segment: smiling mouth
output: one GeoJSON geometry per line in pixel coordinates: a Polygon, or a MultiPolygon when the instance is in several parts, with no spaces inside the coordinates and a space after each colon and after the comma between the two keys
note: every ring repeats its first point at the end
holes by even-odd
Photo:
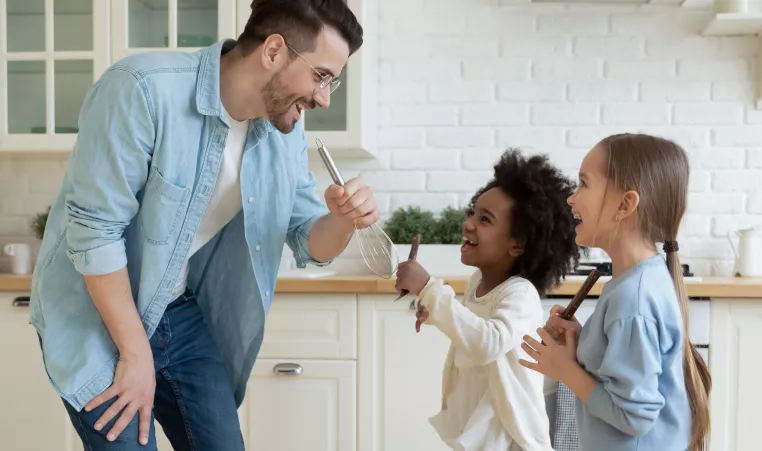
{"type": "Polygon", "coordinates": [[[582,219],[580,215],[575,213],[574,216],[574,218],[575,226],[579,226],[583,223],[582,219]]]}
{"type": "Polygon", "coordinates": [[[463,243],[461,248],[463,251],[468,250],[472,248],[477,246],[476,242],[464,236],[461,238],[463,239],[463,243]]]}

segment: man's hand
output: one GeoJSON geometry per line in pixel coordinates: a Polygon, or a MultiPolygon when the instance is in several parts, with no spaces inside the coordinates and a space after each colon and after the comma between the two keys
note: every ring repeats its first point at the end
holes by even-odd
{"type": "Polygon", "coordinates": [[[429,281],[430,276],[426,270],[416,261],[406,261],[399,264],[396,276],[395,288],[399,291],[403,290],[407,290],[408,292],[418,296],[429,281]]]}
{"type": "Polygon", "coordinates": [[[135,414],[139,413],[139,442],[143,445],[147,445],[149,437],[156,383],[154,361],[150,347],[146,352],[130,357],[122,357],[117,364],[113,384],[100,395],[96,397],[85,406],[85,410],[89,412],[116,396],[117,398],[95,423],[95,429],[99,431],[115,417],[119,414],[119,418],[108,432],[107,439],[112,442],[120,435],[132,420],[135,414]]]}
{"type": "Polygon", "coordinates": [[[343,187],[332,183],[325,191],[325,199],[327,207],[332,215],[340,219],[347,224],[356,226],[359,229],[369,227],[379,219],[380,215],[378,205],[371,188],[365,185],[360,178],[354,178],[347,181],[343,187]]]}

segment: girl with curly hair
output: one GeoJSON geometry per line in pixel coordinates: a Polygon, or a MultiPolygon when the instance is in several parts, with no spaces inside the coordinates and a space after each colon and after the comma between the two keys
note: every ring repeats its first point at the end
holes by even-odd
{"type": "Polygon", "coordinates": [[[462,264],[477,267],[469,282],[462,302],[457,299],[454,291],[440,279],[430,276],[420,264],[414,261],[400,263],[395,287],[419,296],[419,320],[440,329],[452,342],[445,362],[441,411],[429,420],[444,442],[453,450],[482,451],[505,450],[552,451],[543,392],[543,376],[519,365],[521,338],[542,325],[544,318],[540,297],[559,283],[564,275],[579,262],[579,249],[575,243],[574,218],[565,200],[574,192],[574,184],[543,156],[524,157],[518,150],[508,150],[494,167],[494,179],[476,193],[469,206],[469,214],[463,225],[462,264]]]}

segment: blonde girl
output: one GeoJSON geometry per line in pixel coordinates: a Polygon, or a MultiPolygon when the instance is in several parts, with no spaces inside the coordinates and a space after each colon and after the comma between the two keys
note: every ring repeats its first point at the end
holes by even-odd
{"type": "Polygon", "coordinates": [[[687,204],[689,164],[685,151],[674,142],[646,135],[622,134],[605,138],[588,153],[581,165],[578,190],[567,200],[577,221],[577,243],[582,246],[602,248],[612,259],[613,277],[603,288],[594,312],[583,328],[576,320],[564,321],[558,316],[561,306],[554,307],[545,330],[537,329],[544,344],[526,335],[522,347],[536,363],[522,360],[521,364],[565,384],[575,393],[580,449],[587,451],[679,451],[703,449],[710,422],[708,404],[711,379],[705,363],[689,341],[689,310],[678,252],[677,235],[687,204]],[[666,259],[657,252],[656,243],[663,243],[666,259]]]}

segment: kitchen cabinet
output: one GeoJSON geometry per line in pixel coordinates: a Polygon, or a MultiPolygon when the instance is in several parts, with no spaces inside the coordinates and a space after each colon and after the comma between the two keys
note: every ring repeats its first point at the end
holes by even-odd
{"type": "Polygon", "coordinates": [[[0,448],[9,450],[30,451],[66,449],[60,445],[65,442],[70,450],[75,435],[61,400],[49,383],[41,358],[39,343],[36,333],[28,320],[29,311],[26,306],[13,301],[18,297],[29,295],[25,293],[0,292],[0,355],[4,361],[0,372],[0,398],[4,406],[0,411],[0,448]]]}
{"type": "Polygon", "coordinates": [[[0,0],[0,150],[42,151],[72,148],[76,138],[78,113],[87,90],[106,68],[108,63],[108,2],[100,0],[0,0]]]}
{"type": "MultiPolygon", "coordinates": [[[[247,449],[260,450],[287,449],[291,451],[355,451],[357,438],[356,329],[356,296],[352,294],[317,294],[295,295],[276,295],[272,305],[261,352],[250,379],[247,396],[238,412],[247,449]]],[[[81,442],[71,425],[61,400],[50,384],[43,365],[36,334],[28,320],[28,307],[12,302],[19,296],[28,297],[28,293],[0,292],[0,354],[4,359],[3,369],[0,373],[0,398],[15,408],[0,410],[0,448],[22,451],[71,451],[82,448],[81,442]]],[[[155,422],[158,450],[168,450],[172,448],[159,423],[155,422]]]]}
{"type": "MultiPolygon", "coordinates": [[[[76,139],[79,112],[87,90],[111,64],[129,55],[160,50],[192,52],[225,38],[236,38],[243,29],[251,11],[249,0],[0,0],[0,152],[70,151],[76,139]]],[[[315,147],[315,138],[320,138],[336,156],[369,157],[375,155],[377,92],[377,62],[376,43],[378,0],[346,0],[364,27],[364,45],[349,61],[340,77],[342,84],[332,95],[330,108],[305,112],[303,119],[311,149],[315,147]]]]}
{"type": "Polygon", "coordinates": [[[755,422],[750,420],[758,415],[758,407],[762,402],[762,394],[758,386],[759,375],[762,371],[759,346],[762,341],[762,299],[716,299],[711,304],[711,350],[710,369],[713,379],[713,386],[711,394],[710,413],[712,421],[709,451],[737,450],[741,451],[759,449],[758,436],[755,422]]]}
{"type": "Polygon", "coordinates": [[[356,367],[357,302],[354,294],[312,294],[276,294],[269,311],[262,346],[247,388],[247,395],[240,410],[242,427],[248,450],[260,451],[282,449],[292,451],[356,451],[357,372],[356,367]]]}
{"type": "Polygon", "coordinates": [[[242,426],[248,450],[257,451],[287,450],[292,451],[356,451],[356,361],[341,361],[297,359],[257,359],[247,389],[247,396],[241,408],[242,426]]]}
{"type": "MultiPolygon", "coordinates": [[[[82,448],[81,442],[70,421],[61,399],[50,384],[42,360],[38,338],[28,319],[29,313],[28,307],[21,300],[27,300],[29,293],[0,292],[0,354],[3,358],[4,363],[0,372],[0,398],[6,408],[0,409],[0,449],[19,451],[74,451],[82,448]]],[[[166,450],[172,449],[158,422],[155,422],[156,436],[159,449],[166,450]]]]}
{"type": "Polygon", "coordinates": [[[263,341],[258,358],[330,359],[356,359],[356,332],[357,312],[356,295],[331,293],[325,294],[286,294],[275,294],[267,319],[263,341]]]}
{"type": "MultiPolygon", "coordinates": [[[[422,451],[447,451],[427,419],[440,409],[442,372],[450,340],[434,327],[423,326],[420,333],[415,333],[415,316],[410,297],[392,303],[393,294],[309,293],[277,293],[269,311],[262,348],[249,380],[247,395],[238,413],[247,450],[287,449],[291,451],[395,451],[403,449],[422,451]]],[[[0,448],[24,451],[81,449],[81,444],[43,369],[36,334],[28,322],[28,309],[12,301],[29,293],[0,292],[0,354],[4,359],[0,379],[0,399],[15,407],[0,412],[0,448]]],[[[710,408],[713,423],[708,451],[757,449],[753,426],[742,419],[754,417],[762,396],[756,388],[757,375],[762,372],[757,343],[762,342],[762,299],[715,299],[711,300],[711,358],[709,363],[713,378],[710,408]]],[[[156,422],[158,449],[172,449],[156,422]]]]}
{"type": "Polygon", "coordinates": [[[235,38],[235,7],[234,0],[112,0],[112,60],[117,61],[129,55],[150,51],[164,50],[193,51],[213,44],[221,39],[235,38]]]}
{"type": "Polygon", "coordinates": [[[444,364],[450,342],[448,338],[437,329],[430,326],[422,326],[420,334],[415,331],[415,310],[410,306],[410,296],[394,303],[390,294],[360,295],[358,301],[358,360],[359,406],[358,419],[359,451],[392,451],[405,450],[428,451],[444,451],[448,450],[427,420],[439,411],[441,404],[441,383],[444,364]]]}

